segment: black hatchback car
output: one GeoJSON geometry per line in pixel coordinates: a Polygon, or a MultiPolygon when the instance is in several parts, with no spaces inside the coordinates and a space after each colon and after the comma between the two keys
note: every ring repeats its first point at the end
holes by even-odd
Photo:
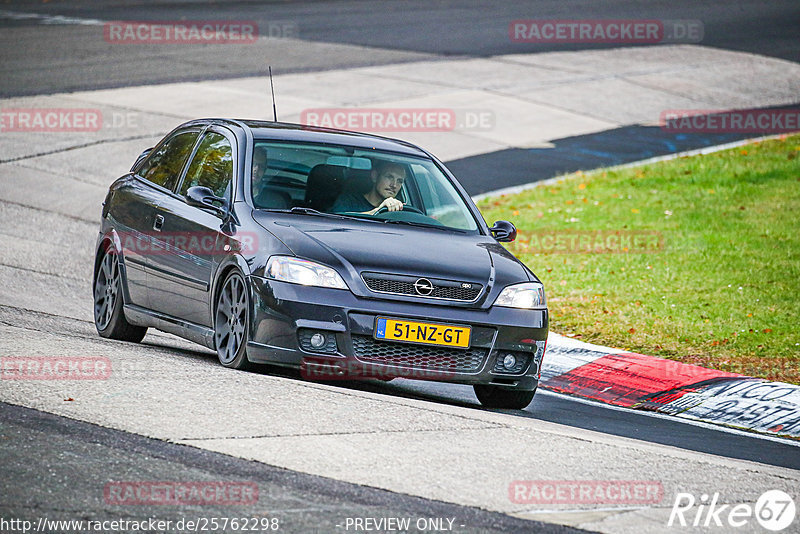
{"type": "Polygon", "coordinates": [[[514,240],[516,228],[504,220],[489,228],[466,192],[441,162],[424,150],[406,142],[365,134],[265,121],[208,119],[184,123],[139,157],[129,172],[112,183],[104,202],[94,264],[94,318],[102,337],[140,342],[149,326],[215,349],[223,366],[242,370],[257,362],[299,368],[305,378],[318,380],[402,377],[470,384],[483,406],[524,409],[536,391],[549,328],[544,288],[535,275],[498,242],[514,240]]]}

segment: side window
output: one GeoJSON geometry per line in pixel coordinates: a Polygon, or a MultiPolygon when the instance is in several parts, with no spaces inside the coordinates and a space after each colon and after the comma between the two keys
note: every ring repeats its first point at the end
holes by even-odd
{"type": "Polygon", "coordinates": [[[416,182],[425,208],[428,210],[432,209],[442,204],[442,202],[430,174],[422,165],[411,165],[412,171],[417,178],[416,182]]]}
{"type": "Polygon", "coordinates": [[[181,195],[185,195],[190,187],[197,186],[204,186],[210,188],[216,196],[224,197],[230,200],[230,185],[233,173],[232,149],[230,143],[225,136],[211,131],[203,137],[192,161],[191,162],[179,192],[181,195]]]}
{"type": "Polygon", "coordinates": [[[197,138],[198,132],[183,132],[175,135],[150,156],[138,172],[139,176],[151,182],[171,190],[175,186],[186,161],[197,138]]]}
{"type": "Polygon", "coordinates": [[[425,213],[445,225],[456,228],[469,229],[475,229],[475,223],[462,201],[458,198],[456,189],[445,187],[446,182],[435,179],[425,167],[416,164],[412,167],[423,203],[425,213]]]}

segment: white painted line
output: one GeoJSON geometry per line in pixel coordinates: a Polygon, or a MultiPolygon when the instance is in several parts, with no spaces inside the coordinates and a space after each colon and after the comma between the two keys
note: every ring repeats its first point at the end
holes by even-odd
{"type": "Polygon", "coordinates": [[[104,21],[96,19],[79,18],[73,17],[68,17],[57,15],[49,15],[34,13],[19,12],[4,10],[0,10],[0,19],[17,20],[35,20],[47,25],[103,25],[104,21]]]}
{"type": "Polygon", "coordinates": [[[629,414],[633,413],[648,417],[663,419],[682,423],[707,429],[720,431],[741,436],[776,442],[793,446],[800,448],[800,441],[772,436],[753,432],[748,432],[732,428],[718,424],[714,424],[696,420],[684,419],[673,415],[661,414],[660,413],[617,406],[579,397],[554,392],[543,389],[537,390],[537,395],[541,394],[563,398],[580,403],[623,412],[629,414]]]}
{"type": "Polygon", "coordinates": [[[561,509],[537,510],[538,509],[515,512],[511,512],[515,515],[527,515],[550,514],[563,514],[605,512],[616,512],[633,511],[646,510],[652,508],[661,508],[661,506],[655,506],[651,507],[643,506],[638,506],[636,507],[613,507],[597,508],[575,509],[561,509]]]}
{"type": "MultiPolygon", "coordinates": [[[[12,11],[8,10],[0,10],[0,19],[23,21],[28,20],[36,21],[44,25],[77,25],[102,26],[111,21],[96,19],[64,16],[12,11]]],[[[261,41],[271,40],[297,41],[301,40],[294,37],[275,35],[269,33],[272,27],[276,27],[282,31],[286,28],[291,28],[291,32],[296,35],[298,33],[297,28],[297,23],[290,21],[277,20],[266,23],[266,34],[259,31],[256,38],[261,41]]],[[[143,20],[136,22],[159,24],[164,21],[149,21],[143,20]]],[[[177,19],[174,23],[181,23],[177,19]]]]}
{"type": "Polygon", "coordinates": [[[551,344],[565,350],[576,348],[606,353],[609,354],[616,354],[630,351],[620,348],[616,348],[593,344],[574,338],[552,332],[549,332],[548,337],[548,348],[551,344]]]}

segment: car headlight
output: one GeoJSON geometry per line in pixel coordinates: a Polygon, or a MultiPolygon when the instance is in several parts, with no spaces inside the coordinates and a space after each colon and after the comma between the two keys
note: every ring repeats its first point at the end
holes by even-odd
{"type": "Polygon", "coordinates": [[[503,289],[493,305],[497,306],[529,309],[540,308],[546,308],[546,301],[544,289],[542,284],[534,282],[529,282],[509,286],[503,289]]]}
{"type": "Polygon", "coordinates": [[[274,256],[269,259],[266,269],[266,276],[272,279],[309,286],[315,286],[342,289],[348,289],[343,279],[334,269],[308,260],[287,256],[274,256]]]}

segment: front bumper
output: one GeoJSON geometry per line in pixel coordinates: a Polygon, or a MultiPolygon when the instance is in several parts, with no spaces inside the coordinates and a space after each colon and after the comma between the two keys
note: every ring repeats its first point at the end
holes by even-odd
{"type": "Polygon", "coordinates": [[[486,310],[444,305],[357,297],[349,291],[305,286],[250,276],[252,321],[247,351],[249,361],[299,367],[306,377],[319,380],[365,378],[387,379],[401,377],[469,384],[489,384],[532,391],[537,386],[548,332],[548,310],[526,310],[497,307],[486,310]],[[376,316],[472,326],[472,341],[469,349],[451,348],[377,340],[373,337],[376,316]],[[311,350],[307,342],[300,344],[300,336],[317,330],[335,338],[335,345],[327,344],[328,353],[311,350]],[[517,363],[509,372],[498,363],[507,353],[515,356],[517,363]]]}

